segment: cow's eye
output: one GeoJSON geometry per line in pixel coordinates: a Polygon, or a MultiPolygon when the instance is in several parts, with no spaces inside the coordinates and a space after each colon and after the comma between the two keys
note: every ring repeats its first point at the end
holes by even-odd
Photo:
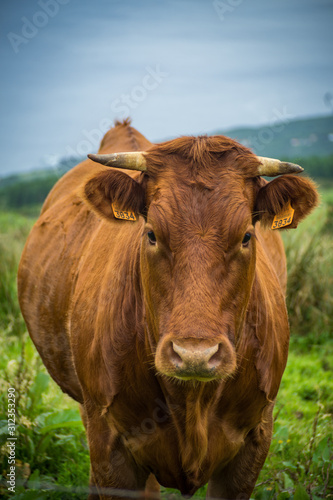
{"type": "Polygon", "coordinates": [[[149,243],[152,245],[156,245],[156,237],[154,232],[152,231],[148,231],[147,235],[148,237],[149,243]]]}
{"type": "Polygon", "coordinates": [[[245,235],[242,241],[242,243],[243,247],[249,246],[248,245],[250,240],[252,236],[251,233],[245,233],[245,235]]]}

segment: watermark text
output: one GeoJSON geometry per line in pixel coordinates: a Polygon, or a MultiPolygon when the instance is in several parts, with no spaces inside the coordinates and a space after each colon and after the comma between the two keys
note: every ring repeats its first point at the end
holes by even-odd
{"type": "Polygon", "coordinates": [[[15,434],[15,412],[16,408],[15,403],[16,402],[15,395],[15,388],[8,388],[8,437],[7,441],[8,457],[8,465],[7,480],[8,490],[15,494],[16,478],[16,442],[17,438],[15,434]]]}

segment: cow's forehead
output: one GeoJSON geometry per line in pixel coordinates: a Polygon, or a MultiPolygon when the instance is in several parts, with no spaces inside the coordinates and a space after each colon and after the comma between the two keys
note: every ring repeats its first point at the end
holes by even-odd
{"type": "Polygon", "coordinates": [[[242,176],[246,178],[252,178],[257,176],[259,161],[257,157],[248,149],[229,138],[223,136],[201,137],[184,137],[156,145],[149,149],[146,156],[148,169],[148,173],[152,179],[164,177],[170,174],[177,177],[190,180],[214,185],[217,178],[226,174],[242,176]]]}
{"type": "Polygon", "coordinates": [[[170,203],[175,199],[178,204],[196,203],[203,200],[218,207],[224,201],[225,206],[230,203],[230,198],[246,198],[252,203],[252,195],[253,187],[256,183],[259,160],[251,151],[228,138],[221,136],[213,137],[185,137],[157,145],[150,149],[147,153],[147,172],[150,179],[147,196],[149,203],[159,198],[169,199],[170,203]]]}
{"type": "Polygon", "coordinates": [[[258,178],[246,178],[236,170],[231,168],[223,168],[203,174],[200,171],[200,166],[193,171],[189,165],[184,165],[184,161],[178,161],[178,171],[174,168],[168,170],[167,165],[156,175],[148,183],[147,197],[148,205],[154,203],[164,207],[164,211],[169,207],[175,213],[178,211],[198,213],[205,217],[209,212],[213,213],[217,212],[233,211],[240,205],[248,204],[249,208],[253,206],[254,199],[258,184],[258,178]],[[187,169],[188,175],[185,175],[187,169]]]}

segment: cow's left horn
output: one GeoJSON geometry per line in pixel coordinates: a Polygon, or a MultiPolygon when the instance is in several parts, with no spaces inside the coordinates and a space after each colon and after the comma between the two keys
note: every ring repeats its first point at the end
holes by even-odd
{"type": "Polygon", "coordinates": [[[124,153],[100,154],[88,154],[88,158],[94,161],[110,167],[121,168],[133,170],[146,171],[147,169],[145,157],[143,152],[128,152],[124,153]]]}
{"type": "Polygon", "coordinates": [[[265,176],[273,177],[279,175],[291,173],[301,173],[304,169],[299,165],[287,162],[283,162],[277,159],[262,157],[257,156],[261,164],[258,169],[258,175],[265,176]]]}

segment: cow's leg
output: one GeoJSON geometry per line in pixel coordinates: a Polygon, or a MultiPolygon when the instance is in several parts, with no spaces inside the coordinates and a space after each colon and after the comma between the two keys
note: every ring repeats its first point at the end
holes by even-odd
{"type": "Polygon", "coordinates": [[[147,494],[148,498],[150,493],[156,494],[152,497],[157,499],[158,495],[157,495],[160,491],[160,486],[155,477],[153,474],[150,474],[146,482],[145,488],[145,492],[147,494]]]}
{"type": "Polygon", "coordinates": [[[85,405],[81,404],[79,406],[80,415],[84,426],[86,431],[87,431],[87,427],[88,423],[87,421],[87,417],[84,406],[85,405]]]}
{"type": "Polygon", "coordinates": [[[265,424],[261,424],[255,429],[249,433],[245,440],[244,445],[232,461],[227,464],[227,466],[213,474],[208,484],[207,496],[213,498],[222,498],[230,500],[244,500],[249,499],[254,488],[259,474],[262,468],[269,450],[272,433],[272,416],[269,421],[265,421],[265,424]]]}
{"type": "Polygon", "coordinates": [[[112,490],[116,489],[125,490],[137,490],[144,491],[149,474],[143,471],[138,468],[123,444],[121,437],[113,434],[107,422],[106,417],[95,412],[87,412],[87,431],[91,465],[91,483],[92,491],[89,499],[94,500],[98,498],[101,500],[113,498],[119,500],[119,496],[112,495],[112,490]]]}
{"type": "MultiPolygon", "coordinates": [[[[87,433],[88,422],[88,418],[83,404],[80,404],[79,407],[81,418],[86,431],[87,433]]],[[[89,486],[91,491],[95,491],[96,485],[95,487],[95,482],[93,476],[92,467],[90,466],[89,486]]],[[[97,494],[91,493],[89,496],[89,500],[99,500],[99,495],[97,494]]]]}

